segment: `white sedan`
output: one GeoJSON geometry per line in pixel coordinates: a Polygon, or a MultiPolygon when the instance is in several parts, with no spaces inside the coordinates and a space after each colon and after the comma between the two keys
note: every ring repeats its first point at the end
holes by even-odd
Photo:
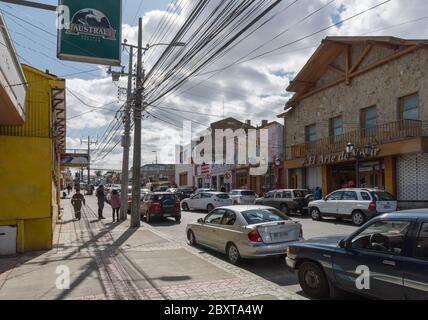
{"type": "Polygon", "coordinates": [[[182,200],[181,206],[184,211],[188,211],[193,209],[198,210],[206,210],[209,212],[218,207],[224,206],[228,206],[233,204],[233,200],[229,196],[227,193],[217,192],[202,192],[196,194],[189,198],[182,200]]]}

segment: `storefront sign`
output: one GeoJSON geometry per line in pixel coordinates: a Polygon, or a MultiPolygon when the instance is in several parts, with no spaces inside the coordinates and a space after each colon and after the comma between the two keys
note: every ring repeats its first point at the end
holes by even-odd
{"type": "Polygon", "coordinates": [[[69,22],[60,30],[58,30],[58,59],[98,64],[120,66],[121,27],[122,23],[121,14],[121,0],[60,0],[59,5],[68,10],[69,22]]]}
{"type": "MultiPolygon", "coordinates": [[[[304,166],[315,166],[329,164],[354,160],[356,159],[356,153],[350,154],[345,152],[327,155],[315,155],[306,157],[304,164],[304,166]]],[[[376,157],[379,153],[381,149],[374,148],[371,154],[367,156],[361,152],[360,156],[362,159],[366,159],[376,157]]]]}
{"type": "Polygon", "coordinates": [[[61,167],[84,167],[88,166],[89,162],[89,158],[88,154],[79,154],[72,153],[68,154],[62,154],[61,157],[61,167]]]}

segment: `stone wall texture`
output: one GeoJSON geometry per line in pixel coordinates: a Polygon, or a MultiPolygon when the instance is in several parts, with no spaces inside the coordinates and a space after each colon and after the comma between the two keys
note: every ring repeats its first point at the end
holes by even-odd
{"type": "MultiPolygon", "coordinates": [[[[348,132],[360,128],[360,110],[372,106],[377,106],[377,120],[378,124],[396,121],[399,117],[399,98],[418,92],[420,101],[420,119],[428,122],[428,49],[420,49],[363,74],[352,79],[350,86],[343,83],[303,99],[292,111],[288,112],[284,122],[285,128],[286,147],[305,143],[305,126],[316,123],[317,139],[328,137],[329,133],[329,119],[338,116],[343,116],[343,131],[348,132]]],[[[361,68],[391,54],[391,49],[374,47],[360,67],[361,68]]],[[[330,71],[318,81],[318,86],[322,85],[329,81],[334,80],[336,75],[330,71]]],[[[351,53],[351,57],[356,57],[362,48],[355,47],[351,53]]],[[[340,55],[334,65],[340,67],[344,58],[340,55]]],[[[287,158],[290,159],[290,149],[287,148],[287,158]]]]}

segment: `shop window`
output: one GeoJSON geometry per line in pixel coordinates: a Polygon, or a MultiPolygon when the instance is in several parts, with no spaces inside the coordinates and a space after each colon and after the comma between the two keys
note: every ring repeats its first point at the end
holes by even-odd
{"type": "Polygon", "coordinates": [[[306,141],[308,142],[312,142],[317,140],[316,127],[315,123],[314,125],[312,125],[306,126],[306,141]]]}
{"type": "Polygon", "coordinates": [[[339,138],[343,133],[343,120],[342,116],[337,116],[339,117],[332,118],[330,119],[329,128],[329,135],[333,138],[333,142],[335,143],[338,142],[339,138]]]}
{"type": "Polygon", "coordinates": [[[365,131],[363,131],[365,135],[369,135],[370,134],[375,133],[375,128],[377,125],[377,111],[376,106],[374,106],[361,110],[361,128],[365,131]]]}
{"type": "Polygon", "coordinates": [[[419,98],[418,94],[414,94],[412,95],[400,98],[400,120],[418,120],[420,119],[419,110],[419,98]]]}

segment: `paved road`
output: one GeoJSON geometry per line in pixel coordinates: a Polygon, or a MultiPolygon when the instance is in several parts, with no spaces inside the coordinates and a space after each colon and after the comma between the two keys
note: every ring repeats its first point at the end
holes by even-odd
{"type": "MultiPolygon", "coordinates": [[[[285,263],[282,259],[274,259],[252,260],[244,261],[240,267],[257,275],[286,288],[294,293],[303,294],[297,279],[296,275],[287,270],[285,263]]],[[[314,221],[309,218],[296,215],[293,219],[301,222],[303,228],[304,238],[308,239],[316,237],[332,235],[346,235],[352,233],[356,228],[350,222],[344,221],[338,221],[335,219],[325,219],[322,221],[314,221]]],[[[160,231],[165,233],[174,238],[178,241],[183,242],[187,241],[185,231],[187,224],[197,221],[197,219],[205,217],[206,212],[182,212],[182,222],[177,224],[174,220],[158,221],[151,222],[150,225],[160,231]]],[[[208,249],[206,251],[211,254],[222,259],[227,260],[222,255],[208,249]]]]}

